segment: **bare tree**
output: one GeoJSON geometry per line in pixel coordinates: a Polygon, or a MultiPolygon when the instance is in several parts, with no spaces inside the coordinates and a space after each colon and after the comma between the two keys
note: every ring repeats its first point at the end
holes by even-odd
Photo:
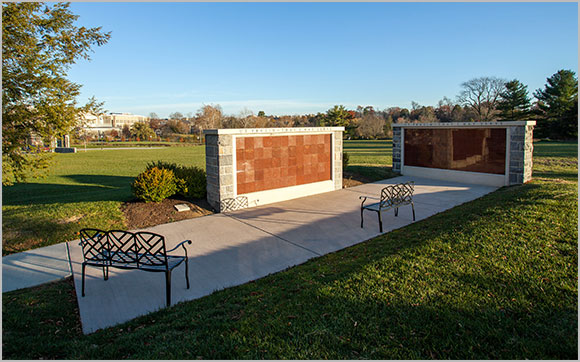
{"type": "Polygon", "coordinates": [[[385,121],[382,117],[375,113],[369,113],[364,114],[358,123],[359,125],[357,129],[357,132],[360,137],[369,139],[373,139],[384,135],[384,131],[385,121]]]}
{"type": "Polygon", "coordinates": [[[239,119],[241,124],[243,128],[249,128],[253,127],[256,122],[254,118],[254,113],[246,107],[245,107],[240,111],[239,115],[239,119]]]}
{"type": "Polygon", "coordinates": [[[203,134],[203,130],[206,129],[220,128],[222,125],[223,113],[220,105],[203,105],[197,112],[195,121],[194,122],[199,131],[199,136],[201,141],[203,134]]]}
{"type": "Polygon", "coordinates": [[[476,116],[477,120],[482,121],[491,121],[496,120],[498,112],[496,109],[497,102],[503,90],[504,92],[506,80],[494,77],[483,77],[479,78],[475,78],[461,84],[462,88],[463,88],[458,97],[458,102],[472,109],[476,116]]]}

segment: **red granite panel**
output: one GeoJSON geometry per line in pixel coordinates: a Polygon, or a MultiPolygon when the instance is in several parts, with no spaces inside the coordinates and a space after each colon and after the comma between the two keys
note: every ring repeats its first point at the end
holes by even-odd
{"type": "Polygon", "coordinates": [[[237,185],[244,184],[245,182],[246,177],[246,173],[244,172],[238,172],[236,176],[237,178],[237,185]]]}
{"type": "Polygon", "coordinates": [[[254,137],[247,137],[249,138],[244,138],[245,142],[245,147],[243,147],[247,150],[254,149],[254,137]]]}
{"type": "Polygon", "coordinates": [[[262,169],[258,169],[260,170],[255,170],[255,180],[258,181],[263,181],[264,179],[264,170],[262,169]]]}
{"type": "Polygon", "coordinates": [[[272,146],[272,137],[263,137],[262,140],[263,144],[263,148],[271,148],[272,146]]]}

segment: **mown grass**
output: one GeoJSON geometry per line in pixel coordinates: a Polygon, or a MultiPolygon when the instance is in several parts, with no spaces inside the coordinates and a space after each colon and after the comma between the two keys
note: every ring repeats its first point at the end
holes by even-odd
{"type": "MultiPolygon", "coordinates": [[[[562,180],[558,172],[524,185],[503,188],[484,197],[368,241],[247,284],[213,293],[209,296],[175,306],[87,336],[81,336],[72,285],[67,281],[3,294],[3,358],[155,359],[361,359],[578,359],[578,213],[577,179],[562,180]]],[[[577,172],[577,165],[567,165],[566,173],[577,172]]],[[[569,158],[575,154],[571,147],[566,148],[569,158]]]]}
{"type": "Polygon", "coordinates": [[[344,150],[349,156],[349,164],[345,171],[351,174],[354,174],[356,178],[361,178],[361,181],[368,181],[372,182],[397,176],[398,174],[392,171],[392,139],[385,140],[345,140],[343,146],[344,150]]]}
{"type": "Polygon", "coordinates": [[[151,161],[162,160],[205,168],[205,148],[201,146],[152,149],[111,150],[83,152],[72,154],[55,154],[55,163],[47,177],[3,188],[2,223],[3,238],[2,249],[4,255],[76,239],[76,233],[84,227],[121,228],[125,227],[123,216],[119,208],[122,203],[132,199],[131,184],[134,178],[144,170],[146,164],[151,161]]]}

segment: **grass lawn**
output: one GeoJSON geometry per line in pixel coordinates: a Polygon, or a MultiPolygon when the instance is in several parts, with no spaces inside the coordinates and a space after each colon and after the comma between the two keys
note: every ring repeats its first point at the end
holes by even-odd
{"type": "Polygon", "coordinates": [[[70,280],[3,294],[3,358],[142,359],[361,359],[578,359],[578,222],[577,144],[536,143],[535,174],[538,179],[528,184],[503,188],[482,198],[349,248],[311,260],[306,263],[244,285],[216,292],[206,297],[169,308],[87,336],[80,332],[76,300],[70,280]],[[552,170],[546,160],[557,159],[560,166],[552,170]]]}

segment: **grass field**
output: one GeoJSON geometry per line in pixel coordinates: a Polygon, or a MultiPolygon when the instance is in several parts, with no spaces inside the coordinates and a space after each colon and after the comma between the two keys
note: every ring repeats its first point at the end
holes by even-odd
{"type": "Polygon", "coordinates": [[[368,241],[244,285],[223,290],[198,300],[184,303],[87,336],[81,334],[74,291],[70,280],[3,294],[3,359],[71,358],[76,359],[259,359],[578,359],[578,222],[577,143],[537,143],[535,149],[536,180],[528,184],[503,188],[484,197],[368,241]],[[559,166],[551,170],[550,165],[556,160],[559,166]]]}

